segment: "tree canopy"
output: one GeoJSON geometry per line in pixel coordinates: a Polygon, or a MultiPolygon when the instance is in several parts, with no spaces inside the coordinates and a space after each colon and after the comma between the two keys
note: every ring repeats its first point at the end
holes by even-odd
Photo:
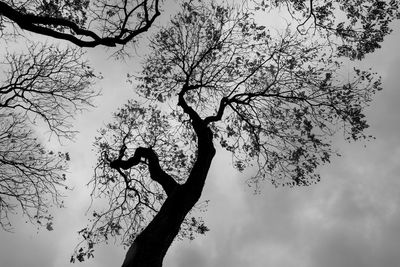
{"type": "MultiPolygon", "coordinates": [[[[319,9],[315,1],[278,1],[258,3],[252,11],[247,5],[234,6],[200,1],[182,3],[182,9],[150,41],[151,52],[145,58],[140,76],[130,76],[139,83],[135,88],[135,98],[114,114],[114,121],[101,130],[96,142],[99,162],[92,182],[93,196],[108,199],[109,207],[93,214],[93,223],[81,231],[88,244],[88,250],[81,249],[76,255],[79,260],[92,255],[94,245],[113,236],[120,237],[123,244],[133,244],[128,252],[124,267],[146,262],[135,258],[141,245],[151,247],[142,239],[151,239],[150,233],[155,225],[160,227],[164,224],[158,215],[179,210],[179,205],[168,206],[183,190],[186,200],[198,201],[218,141],[221,147],[233,153],[233,166],[240,171],[250,168],[255,171],[249,182],[257,188],[260,181],[269,180],[276,186],[308,186],[320,180],[317,168],[335,154],[331,141],[334,134],[341,133],[348,141],[368,138],[364,131],[368,126],[363,110],[381,87],[380,78],[370,70],[353,69],[350,76],[343,77],[342,61],[360,59],[377,48],[389,30],[388,23],[397,16],[397,2],[385,3],[376,6],[375,1],[367,1],[357,13],[344,2],[338,1],[335,6],[321,0],[319,9]],[[263,12],[286,4],[288,13],[297,23],[287,25],[285,31],[275,31],[253,19],[254,12],[263,12]],[[333,15],[334,8],[339,8],[352,19],[347,26],[333,15]],[[371,27],[375,20],[378,28],[371,27]]],[[[202,222],[186,214],[190,209],[181,212],[182,234],[187,229],[201,234],[206,228],[202,222]]],[[[152,256],[158,255],[154,248],[152,256]]]]}
{"type": "Polygon", "coordinates": [[[380,43],[387,34],[391,33],[390,22],[399,18],[399,1],[395,0],[384,1],[382,0],[355,0],[345,1],[339,0],[335,1],[317,0],[288,0],[266,1],[253,0],[257,4],[256,9],[260,9],[264,11],[271,10],[276,7],[285,7],[296,25],[296,29],[303,35],[315,34],[317,31],[322,37],[333,41],[332,45],[339,55],[353,59],[361,59],[367,54],[373,52],[380,47],[380,43]]]}

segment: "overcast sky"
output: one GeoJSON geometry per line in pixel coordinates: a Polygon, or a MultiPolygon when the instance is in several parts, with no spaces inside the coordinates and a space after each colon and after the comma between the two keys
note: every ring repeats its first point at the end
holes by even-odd
{"type": "MultiPolygon", "coordinates": [[[[210,267],[225,266],[240,267],[244,266],[255,267],[398,267],[400,263],[400,136],[400,90],[397,85],[400,74],[400,54],[397,47],[400,42],[399,23],[394,32],[383,44],[382,48],[361,63],[365,67],[371,67],[383,76],[384,91],[378,93],[367,112],[370,125],[369,132],[377,139],[367,143],[349,143],[338,141],[336,145],[343,157],[333,159],[331,164],[320,168],[322,180],[318,185],[302,188],[275,188],[266,182],[260,194],[254,195],[245,183],[247,177],[234,171],[231,164],[229,154],[219,151],[212,165],[203,196],[204,200],[210,200],[208,210],[203,216],[211,231],[194,241],[175,241],[166,256],[164,267],[210,267]]],[[[75,190],[69,193],[66,203],[67,207],[57,213],[53,231],[38,231],[21,217],[14,217],[15,233],[0,232],[0,267],[15,267],[72,266],[68,261],[78,238],[77,231],[86,225],[84,214],[89,204],[88,192],[83,187],[91,177],[95,160],[91,145],[98,129],[111,118],[110,113],[130,98],[132,88],[125,83],[127,72],[135,69],[137,58],[129,59],[129,63],[107,60],[107,55],[102,48],[89,51],[90,60],[104,74],[104,80],[99,84],[103,89],[103,95],[97,99],[98,108],[84,114],[77,119],[76,124],[81,133],[77,137],[75,143],[65,145],[62,149],[70,152],[72,158],[69,179],[75,190]]],[[[112,243],[96,249],[94,260],[74,264],[80,267],[121,266],[126,250],[112,243]]]]}

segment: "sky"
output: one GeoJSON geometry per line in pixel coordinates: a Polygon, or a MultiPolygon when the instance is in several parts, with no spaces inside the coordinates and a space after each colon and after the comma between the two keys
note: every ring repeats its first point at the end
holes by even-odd
{"type": "MultiPolygon", "coordinates": [[[[397,267],[400,263],[400,115],[400,91],[397,85],[400,72],[400,54],[397,47],[400,42],[400,23],[393,25],[394,31],[384,42],[381,49],[368,56],[360,65],[372,68],[382,75],[384,90],[378,93],[366,112],[370,126],[368,130],[377,139],[367,142],[349,143],[336,139],[335,144],[342,156],[333,159],[331,164],[320,167],[321,182],[310,187],[294,188],[276,188],[268,183],[264,183],[261,192],[255,195],[245,182],[249,175],[236,172],[232,167],[229,154],[219,150],[210,170],[202,199],[209,200],[208,210],[202,215],[210,230],[207,234],[192,241],[174,241],[163,262],[165,267],[215,267],[219,266],[284,267],[397,267]]],[[[14,233],[0,231],[0,267],[18,267],[22,266],[41,267],[70,267],[69,259],[78,240],[77,231],[86,225],[85,213],[90,203],[88,191],[84,186],[91,178],[95,161],[92,145],[98,129],[111,120],[111,113],[128,100],[132,94],[132,87],[125,82],[127,72],[135,72],[140,60],[136,55],[125,62],[108,59],[109,54],[100,47],[87,52],[89,59],[96,68],[103,73],[104,78],[99,84],[103,94],[96,100],[97,108],[78,116],[75,125],[80,131],[74,143],[64,144],[63,149],[71,154],[71,162],[68,177],[74,190],[67,193],[66,208],[55,212],[54,231],[40,230],[25,222],[23,217],[13,217],[14,233]]],[[[112,242],[95,250],[95,259],[74,265],[81,267],[121,266],[126,250],[112,242]]]]}

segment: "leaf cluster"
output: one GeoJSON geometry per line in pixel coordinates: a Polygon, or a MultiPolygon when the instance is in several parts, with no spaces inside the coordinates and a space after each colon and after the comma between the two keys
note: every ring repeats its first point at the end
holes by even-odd
{"type": "Polygon", "coordinates": [[[387,35],[391,33],[390,23],[394,20],[400,18],[400,2],[397,0],[391,0],[387,1],[381,0],[352,0],[348,1],[342,0],[335,1],[319,0],[292,0],[262,1],[254,0],[256,10],[270,11],[278,7],[284,7],[289,13],[291,18],[297,23],[296,27],[299,32],[305,35],[309,34],[310,32],[317,33],[323,38],[328,40],[336,47],[335,49],[339,56],[344,56],[354,60],[364,58],[366,54],[371,53],[380,48],[380,44],[387,35]]]}

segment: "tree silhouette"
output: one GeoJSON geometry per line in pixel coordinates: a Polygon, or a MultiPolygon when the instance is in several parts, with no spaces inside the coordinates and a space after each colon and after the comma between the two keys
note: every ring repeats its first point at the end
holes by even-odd
{"type": "Polygon", "coordinates": [[[71,139],[75,133],[71,124],[71,120],[74,114],[92,105],[91,101],[98,93],[90,88],[96,76],[86,62],[81,60],[83,53],[78,49],[62,49],[55,46],[32,44],[25,54],[6,53],[4,63],[4,75],[0,83],[0,220],[0,224],[3,229],[10,230],[12,226],[9,219],[9,214],[21,211],[32,223],[42,225],[50,229],[52,224],[51,205],[62,206],[61,191],[65,186],[65,174],[69,157],[68,153],[57,153],[47,150],[35,132],[36,122],[42,121],[53,134],[60,138],[71,139]]]}
{"type": "Polygon", "coordinates": [[[120,237],[123,244],[130,246],[122,266],[161,266],[165,254],[175,237],[195,232],[202,234],[208,229],[201,220],[191,217],[190,212],[200,198],[210,165],[217,150],[217,144],[232,153],[235,167],[241,172],[250,166],[258,171],[248,182],[257,188],[260,181],[269,180],[276,186],[307,186],[319,181],[318,166],[329,161],[334,150],[331,146],[331,138],[337,133],[342,133],[347,140],[355,140],[368,138],[363,131],[368,127],[363,111],[376,91],[381,89],[380,78],[369,70],[353,69],[351,78],[344,78],[341,72],[343,58],[360,59],[377,48],[385,35],[390,32],[387,24],[398,15],[397,2],[379,4],[368,0],[355,11],[346,2],[336,1],[340,7],[350,18],[349,27],[340,22],[335,27],[334,6],[324,1],[299,1],[264,1],[255,6],[258,11],[287,4],[291,18],[303,17],[297,24],[278,34],[255,21],[248,6],[235,7],[200,1],[183,2],[181,11],[151,39],[151,51],[144,61],[142,71],[138,78],[137,96],[114,114],[114,121],[101,130],[96,142],[98,162],[92,182],[93,187],[92,198],[107,198],[108,208],[100,211],[94,210],[91,224],[81,231],[84,240],[71,259],[80,261],[93,256],[94,245],[114,237],[120,237]]]}

